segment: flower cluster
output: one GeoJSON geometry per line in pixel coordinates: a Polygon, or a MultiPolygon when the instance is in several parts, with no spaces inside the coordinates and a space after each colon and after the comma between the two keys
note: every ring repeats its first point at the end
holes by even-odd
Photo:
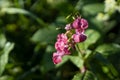
{"type": "Polygon", "coordinates": [[[62,61],[62,56],[65,55],[70,54],[70,52],[68,48],[69,48],[68,41],[68,39],[66,35],[62,33],[63,34],[59,34],[57,38],[57,42],[55,43],[55,47],[57,51],[58,52],[53,53],[53,60],[54,64],[56,64],[62,61]]]}
{"type": "Polygon", "coordinates": [[[53,55],[53,60],[54,64],[57,64],[61,62],[62,61],[62,57],[65,55],[71,54],[70,53],[71,46],[72,48],[76,43],[82,42],[86,40],[87,37],[84,33],[85,29],[88,28],[88,23],[85,19],[78,17],[72,22],[73,23],[67,24],[65,28],[67,32],[64,34],[65,33],[59,34],[58,34],[57,38],[57,42],[55,44],[55,48],[57,51],[58,52],[54,52],[53,55]],[[69,36],[66,34],[69,34],[69,33],[73,34],[69,36]],[[72,43],[72,46],[71,45],[72,43]]]}

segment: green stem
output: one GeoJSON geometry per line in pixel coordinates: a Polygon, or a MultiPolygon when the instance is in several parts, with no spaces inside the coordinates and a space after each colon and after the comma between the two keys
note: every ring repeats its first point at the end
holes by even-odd
{"type": "Polygon", "coordinates": [[[76,46],[78,50],[81,54],[84,54],[82,50],[79,48],[78,44],[76,44],[76,46]]]}
{"type": "MultiPolygon", "coordinates": [[[[79,48],[78,44],[76,44],[76,48],[80,54],[81,57],[83,61],[85,61],[84,56],[84,52],[79,48]]],[[[81,73],[84,73],[85,75],[85,71],[86,72],[84,63],[83,62],[83,66],[84,67],[80,68],[81,73]],[[84,69],[84,70],[83,71],[83,69],[84,69]]]]}

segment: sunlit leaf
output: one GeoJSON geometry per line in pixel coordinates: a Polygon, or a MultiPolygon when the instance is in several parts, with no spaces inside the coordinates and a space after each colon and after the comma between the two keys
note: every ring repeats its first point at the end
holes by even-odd
{"type": "Polygon", "coordinates": [[[103,44],[99,46],[96,48],[96,51],[101,53],[101,54],[105,56],[109,56],[110,55],[120,51],[120,45],[116,44],[103,44]]]}
{"type": "Polygon", "coordinates": [[[0,76],[2,74],[8,61],[8,56],[10,52],[13,48],[14,47],[14,43],[7,42],[4,47],[3,52],[0,56],[0,76]]]}
{"type": "Polygon", "coordinates": [[[89,29],[88,30],[87,29],[85,33],[87,36],[87,40],[85,41],[86,45],[90,45],[95,43],[100,37],[100,33],[95,30],[89,29]]]}
{"type": "Polygon", "coordinates": [[[76,65],[77,67],[82,69],[84,65],[84,63],[83,59],[79,56],[70,56],[70,61],[71,59],[72,63],[76,65]]]}
{"type": "Polygon", "coordinates": [[[1,75],[0,80],[13,80],[15,79],[11,76],[5,75],[6,76],[2,76],[1,75]]]}
{"type": "Polygon", "coordinates": [[[2,8],[1,11],[3,13],[16,14],[16,13],[25,14],[31,14],[29,12],[23,9],[17,8],[2,8]]]}
{"type": "Polygon", "coordinates": [[[2,8],[11,6],[13,4],[8,0],[0,0],[0,7],[2,8]]]}

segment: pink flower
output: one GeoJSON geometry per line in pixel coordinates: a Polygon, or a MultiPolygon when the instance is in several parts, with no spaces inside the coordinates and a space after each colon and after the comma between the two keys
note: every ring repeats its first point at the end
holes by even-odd
{"type": "Polygon", "coordinates": [[[62,33],[63,34],[58,34],[57,39],[58,43],[60,41],[62,41],[66,44],[68,39],[66,35],[62,33]]]}
{"type": "Polygon", "coordinates": [[[74,41],[75,42],[77,43],[85,41],[87,37],[85,34],[75,34],[72,36],[74,41]]]}
{"type": "Polygon", "coordinates": [[[64,55],[69,55],[70,53],[70,49],[69,51],[68,47],[65,47],[63,51],[64,53],[64,55]]]}
{"type": "Polygon", "coordinates": [[[67,45],[62,41],[57,41],[55,44],[55,46],[56,50],[61,51],[63,51],[65,47],[69,46],[67,45]]]}
{"type": "Polygon", "coordinates": [[[88,28],[88,24],[87,20],[83,19],[81,19],[81,28],[84,29],[88,28]]]}
{"type": "Polygon", "coordinates": [[[86,20],[79,17],[78,18],[74,20],[72,24],[74,29],[75,29],[75,32],[77,33],[73,34],[73,37],[72,37],[74,41],[75,43],[76,41],[76,43],[85,41],[87,37],[84,33],[85,29],[88,28],[88,22],[86,20]]]}
{"type": "Polygon", "coordinates": [[[57,42],[55,43],[55,47],[57,51],[58,52],[53,53],[53,60],[54,64],[57,64],[61,62],[62,60],[62,56],[70,54],[70,52],[68,48],[69,48],[68,41],[68,39],[66,35],[62,33],[63,34],[59,34],[57,37],[57,42]]]}
{"type": "Polygon", "coordinates": [[[76,34],[79,34],[84,33],[85,30],[83,29],[75,29],[76,34]]]}
{"type": "Polygon", "coordinates": [[[67,24],[65,27],[66,30],[68,30],[72,29],[72,25],[71,24],[67,24]]]}
{"type": "Polygon", "coordinates": [[[62,55],[57,52],[56,52],[54,53],[53,54],[53,59],[52,57],[54,64],[57,64],[61,62],[62,60],[62,55]]]}
{"type": "Polygon", "coordinates": [[[80,28],[82,24],[81,23],[81,18],[79,17],[73,21],[72,25],[74,29],[76,29],[80,28]]]}
{"type": "Polygon", "coordinates": [[[68,40],[66,35],[64,34],[59,34],[57,39],[57,43],[56,41],[55,46],[56,50],[60,51],[64,51],[65,49],[63,48],[68,48],[68,40]]]}
{"type": "Polygon", "coordinates": [[[87,20],[86,20],[82,18],[82,19],[79,17],[73,21],[72,25],[74,29],[84,29],[88,28],[88,24],[87,20]]]}

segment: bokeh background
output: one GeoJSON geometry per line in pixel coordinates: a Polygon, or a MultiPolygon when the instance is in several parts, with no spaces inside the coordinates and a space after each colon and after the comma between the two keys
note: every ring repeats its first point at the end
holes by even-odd
{"type": "MultiPolygon", "coordinates": [[[[0,0],[0,80],[72,80],[120,80],[119,75],[120,77],[120,0],[0,0]],[[96,51],[100,53],[96,55],[95,54],[96,58],[92,58],[88,63],[90,65],[87,65],[89,70],[96,74],[97,79],[93,79],[89,78],[90,79],[83,78],[79,77],[82,75],[77,75],[78,77],[74,77],[74,75],[78,72],[80,72],[78,67],[76,67],[76,65],[81,63],[74,64],[73,59],[72,61],[64,59],[62,63],[58,65],[54,65],[52,61],[52,56],[53,52],[55,52],[54,44],[56,40],[57,34],[64,32],[65,32],[64,28],[66,24],[70,22],[72,18],[67,19],[66,17],[75,12],[79,12],[81,16],[82,17],[88,20],[89,26],[88,30],[90,30],[85,34],[89,35],[87,43],[86,41],[87,48],[89,51],[88,53],[96,51]]],[[[90,77],[90,75],[87,76],[90,77]]]]}

